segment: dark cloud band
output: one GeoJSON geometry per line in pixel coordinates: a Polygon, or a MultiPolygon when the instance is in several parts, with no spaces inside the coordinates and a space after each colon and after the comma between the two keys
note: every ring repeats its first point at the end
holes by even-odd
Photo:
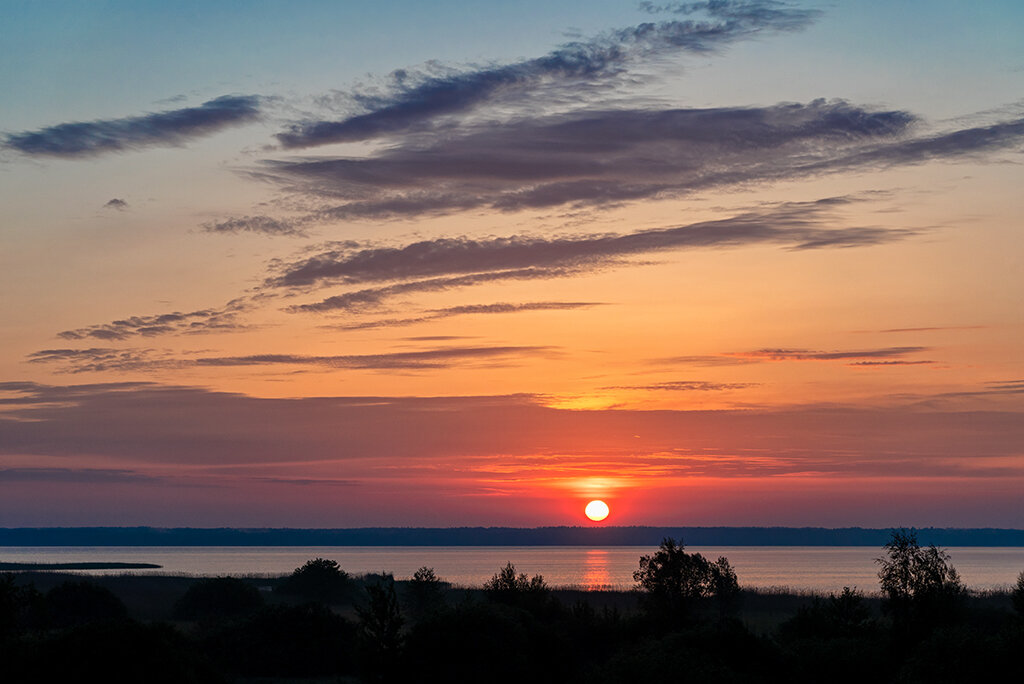
{"type": "Polygon", "coordinates": [[[6,146],[28,155],[70,158],[87,157],[148,147],[181,145],[191,139],[211,134],[225,128],[249,122],[258,118],[260,113],[260,98],[256,96],[223,96],[206,102],[199,106],[124,118],[86,122],[63,123],[35,131],[11,134],[6,137],[6,146]]]}

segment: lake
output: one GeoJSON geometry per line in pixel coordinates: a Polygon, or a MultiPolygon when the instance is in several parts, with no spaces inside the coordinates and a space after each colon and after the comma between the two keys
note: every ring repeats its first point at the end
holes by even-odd
{"type": "MultiPolygon", "coordinates": [[[[593,548],[576,546],[398,547],[103,547],[0,547],[0,561],[54,563],[83,562],[147,562],[163,566],[156,570],[131,570],[130,574],[183,574],[205,576],[228,575],[285,575],[311,558],[322,557],[335,560],[350,574],[389,571],[398,579],[408,578],[421,566],[433,567],[439,577],[458,586],[480,586],[509,561],[522,573],[543,575],[549,585],[601,589],[629,589],[633,584],[632,574],[641,556],[655,553],[656,547],[624,546],[593,548]]],[[[698,552],[712,560],[724,554],[737,572],[741,586],[765,588],[782,587],[800,591],[839,591],[846,585],[870,593],[878,590],[876,559],[883,551],[876,547],[692,546],[687,552],[698,552]]],[[[966,585],[975,590],[1004,589],[1013,584],[1024,567],[1024,547],[951,547],[946,549],[966,585]]]]}

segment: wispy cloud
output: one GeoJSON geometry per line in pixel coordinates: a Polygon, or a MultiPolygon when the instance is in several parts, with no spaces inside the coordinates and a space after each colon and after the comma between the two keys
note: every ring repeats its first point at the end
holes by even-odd
{"type": "Polygon", "coordinates": [[[105,340],[123,340],[133,337],[150,337],[172,334],[198,334],[239,330],[247,327],[239,318],[240,314],[250,308],[252,303],[249,299],[236,299],[221,307],[193,311],[137,316],[60,332],[57,337],[68,340],[78,340],[90,338],[105,340]]]}
{"type": "Polygon", "coordinates": [[[217,97],[198,106],[117,119],[64,123],[33,131],[6,135],[6,146],[28,155],[73,158],[89,157],[107,153],[120,152],[156,146],[179,146],[192,139],[211,134],[225,128],[250,122],[259,118],[261,98],[254,96],[229,96],[217,97]]]}
{"type": "MultiPolygon", "coordinates": [[[[842,101],[804,103],[751,108],[590,110],[519,119],[500,123],[461,124],[457,130],[436,137],[412,138],[367,157],[327,158],[267,161],[254,175],[324,202],[322,210],[281,221],[290,227],[352,219],[406,217],[478,209],[514,211],[563,205],[596,206],[683,195],[708,188],[742,183],[771,181],[884,162],[884,150],[908,132],[916,117],[904,111],[871,111],[842,101]]],[[[911,157],[900,152],[900,161],[911,157]]]]}
{"type": "Polygon", "coordinates": [[[394,73],[387,89],[379,93],[353,93],[347,100],[362,111],[341,119],[301,121],[276,136],[284,148],[303,148],[331,143],[356,141],[421,129],[440,117],[457,114],[463,115],[502,98],[521,98],[524,92],[555,84],[563,87],[610,79],[621,74],[630,63],[642,58],[674,53],[708,54],[737,41],[770,31],[794,31],[806,27],[818,14],[817,10],[797,9],[782,3],[759,0],[736,2],[718,0],[714,2],[692,3],[672,8],[678,13],[708,15],[706,21],[695,20],[651,22],[608,32],[590,39],[568,43],[541,57],[512,63],[463,69],[448,68],[439,73],[400,70],[394,73]]]}
{"type": "Polygon", "coordinates": [[[478,360],[511,359],[531,356],[550,355],[556,351],[554,347],[536,346],[479,346],[475,347],[448,347],[428,350],[362,355],[317,356],[284,354],[270,354],[230,357],[211,357],[195,359],[194,364],[200,366],[249,366],[290,365],[324,366],[332,368],[377,369],[381,370],[396,369],[408,370],[445,368],[478,360]]]}
{"type": "Polygon", "coordinates": [[[749,388],[758,385],[758,383],[730,383],[703,381],[680,380],[655,383],[643,385],[620,385],[603,387],[604,390],[638,390],[653,391],[708,392],[726,391],[749,388]]]}
{"type": "Polygon", "coordinates": [[[347,292],[313,303],[292,306],[291,311],[361,310],[378,306],[384,299],[412,293],[440,291],[498,281],[556,278],[627,263],[630,257],[666,251],[699,248],[718,248],[757,244],[778,244],[791,250],[854,247],[881,244],[915,235],[913,230],[870,227],[834,228],[834,210],[855,200],[848,198],[830,198],[811,202],[788,203],[719,220],[623,234],[589,234],[561,237],[513,236],[502,238],[440,238],[397,247],[333,247],[290,261],[277,262],[274,273],[266,282],[267,287],[305,289],[335,284],[353,285],[401,280],[406,281],[347,292]]]}
{"type": "Polygon", "coordinates": [[[0,469],[0,483],[7,482],[63,482],[88,484],[105,483],[156,483],[162,478],[125,469],[38,467],[28,467],[26,468],[10,468],[0,469]]]}
{"type": "MultiPolygon", "coordinates": [[[[324,397],[297,399],[259,398],[195,388],[143,384],[58,387],[22,383],[15,388],[0,385],[0,390],[20,396],[24,403],[0,413],[0,454],[36,454],[55,457],[88,454],[106,459],[112,479],[131,476],[118,470],[142,463],[212,465],[332,462],[328,479],[363,479],[375,458],[387,469],[372,471],[378,477],[402,477],[406,467],[427,463],[450,474],[459,470],[478,480],[481,472],[532,468],[539,478],[543,470],[606,471],[624,475],[776,475],[816,473],[890,477],[895,473],[917,476],[993,476],[1009,470],[1019,477],[1024,473],[1005,459],[1018,457],[1024,428],[1019,411],[937,410],[919,406],[851,407],[794,406],[786,409],[700,410],[569,410],[546,407],[535,397],[324,397]]],[[[16,468],[10,477],[27,478],[35,472],[16,468]]],[[[292,470],[286,477],[302,479],[310,475],[292,470]]]]}
{"type": "Polygon", "coordinates": [[[122,211],[128,208],[128,204],[125,200],[118,198],[112,198],[103,205],[105,209],[113,209],[122,211]]]}
{"type": "Polygon", "coordinates": [[[45,364],[61,364],[64,372],[75,373],[112,371],[117,372],[148,370],[159,368],[182,367],[185,363],[177,361],[166,352],[161,352],[151,349],[121,349],[93,347],[80,349],[62,348],[46,349],[31,353],[27,356],[28,363],[45,364]]]}
{"type": "Polygon", "coordinates": [[[848,361],[852,365],[917,365],[934,363],[929,360],[904,359],[903,357],[931,350],[929,347],[915,346],[902,346],[864,349],[823,351],[819,350],[784,348],[763,348],[754,350],[735,352],[723,352],[718,354],[669,357],[650,360],[652,364],[664,366],[676,365],[705,367],[726,366],[774,362],[831,361],[848,361]]]}
{"type": "Polygon", "coordinates": [[[802,349],[773,349],[769,348],[743,352],[730,352],[725,355],[757,360],[772,361],[820,361],[843,360],[890,359],[929,350],[927,347],[911,346],[909,347],[888,347],[884,348],[840,351],[817,351],[802,349]]]}
{"type": "Polygon", "coordinates": [[[168,352],[149,349],[124,349],[102,348],[40,350],[29,355],[27,359],[30,363],[59,364],[66,373],[151,371],[203,367],[268,367],[285,365],[342,369],[386,370],[427,370],[461,366],[476,362],[508,364],[522,358],[556,355],[559,349],[548,346],[450,346],[429,349],[362,355],[330,355],[258,354],[242,356],[209,356],[194,358],[175,356],[168,352]]]}
{"type": "Polygon", "coordinates": [[[235,217],[219,221],[211,221],[202,224],[203,231],[210,233],[229,234],[244,232],[249,232],[268,235],[276,235],[301,237],[306,235],[305,231],[295,222],[261,215],[251,216],[235,217]]]}
{"type": "Polygon", "coordinates": [[[341,330],[358,330],[406,326],[458,316],[490,314],[504,314],[543,311],[559,311],[595,307],[603,304],[599,302],[530,302],[526,303],[504,303],[465,305],[430,310],[419,316],[400,318],[380,319],[344,325],[334,326],[341,330]]]}

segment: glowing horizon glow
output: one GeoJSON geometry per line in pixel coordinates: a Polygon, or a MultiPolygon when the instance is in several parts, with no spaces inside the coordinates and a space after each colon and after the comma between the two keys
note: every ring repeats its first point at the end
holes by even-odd
{"type": "Polygon", "coordinates": [[[785,0],[662,3],[526,0],[514,3],[307,2],[266,3],[19,3],[0,26],[0,92],[6,93],[0,144],[0,222],[10,234],[0,255],[0,519],[4,527],[153,526],[276,528],[583,525],[579,502],[616,502],[616,525],[1024,528],[1024,324],[1020,312],[1020,191],[1024,174],[1024,73],[1019,37],[1024,1],[965,3],[785,0]]]}
{"type": "Polygon", "coordinates": [[[608,517],[610,510],[607,504],[600,500],[592,500],[585,506],[585,513],[588,518],[594,522],[598,522],[602,521],[608,517]]]}

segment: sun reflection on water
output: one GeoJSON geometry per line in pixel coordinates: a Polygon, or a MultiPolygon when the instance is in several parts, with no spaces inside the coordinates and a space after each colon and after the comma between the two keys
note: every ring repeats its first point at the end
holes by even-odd
{"type": "Polygon", "coordinates": [[[582,586],[589,591],[611,589],[612,581],[609,569],[609,559],[607,550],[597,549],[592,549],[585,551],[582,586]]]}

